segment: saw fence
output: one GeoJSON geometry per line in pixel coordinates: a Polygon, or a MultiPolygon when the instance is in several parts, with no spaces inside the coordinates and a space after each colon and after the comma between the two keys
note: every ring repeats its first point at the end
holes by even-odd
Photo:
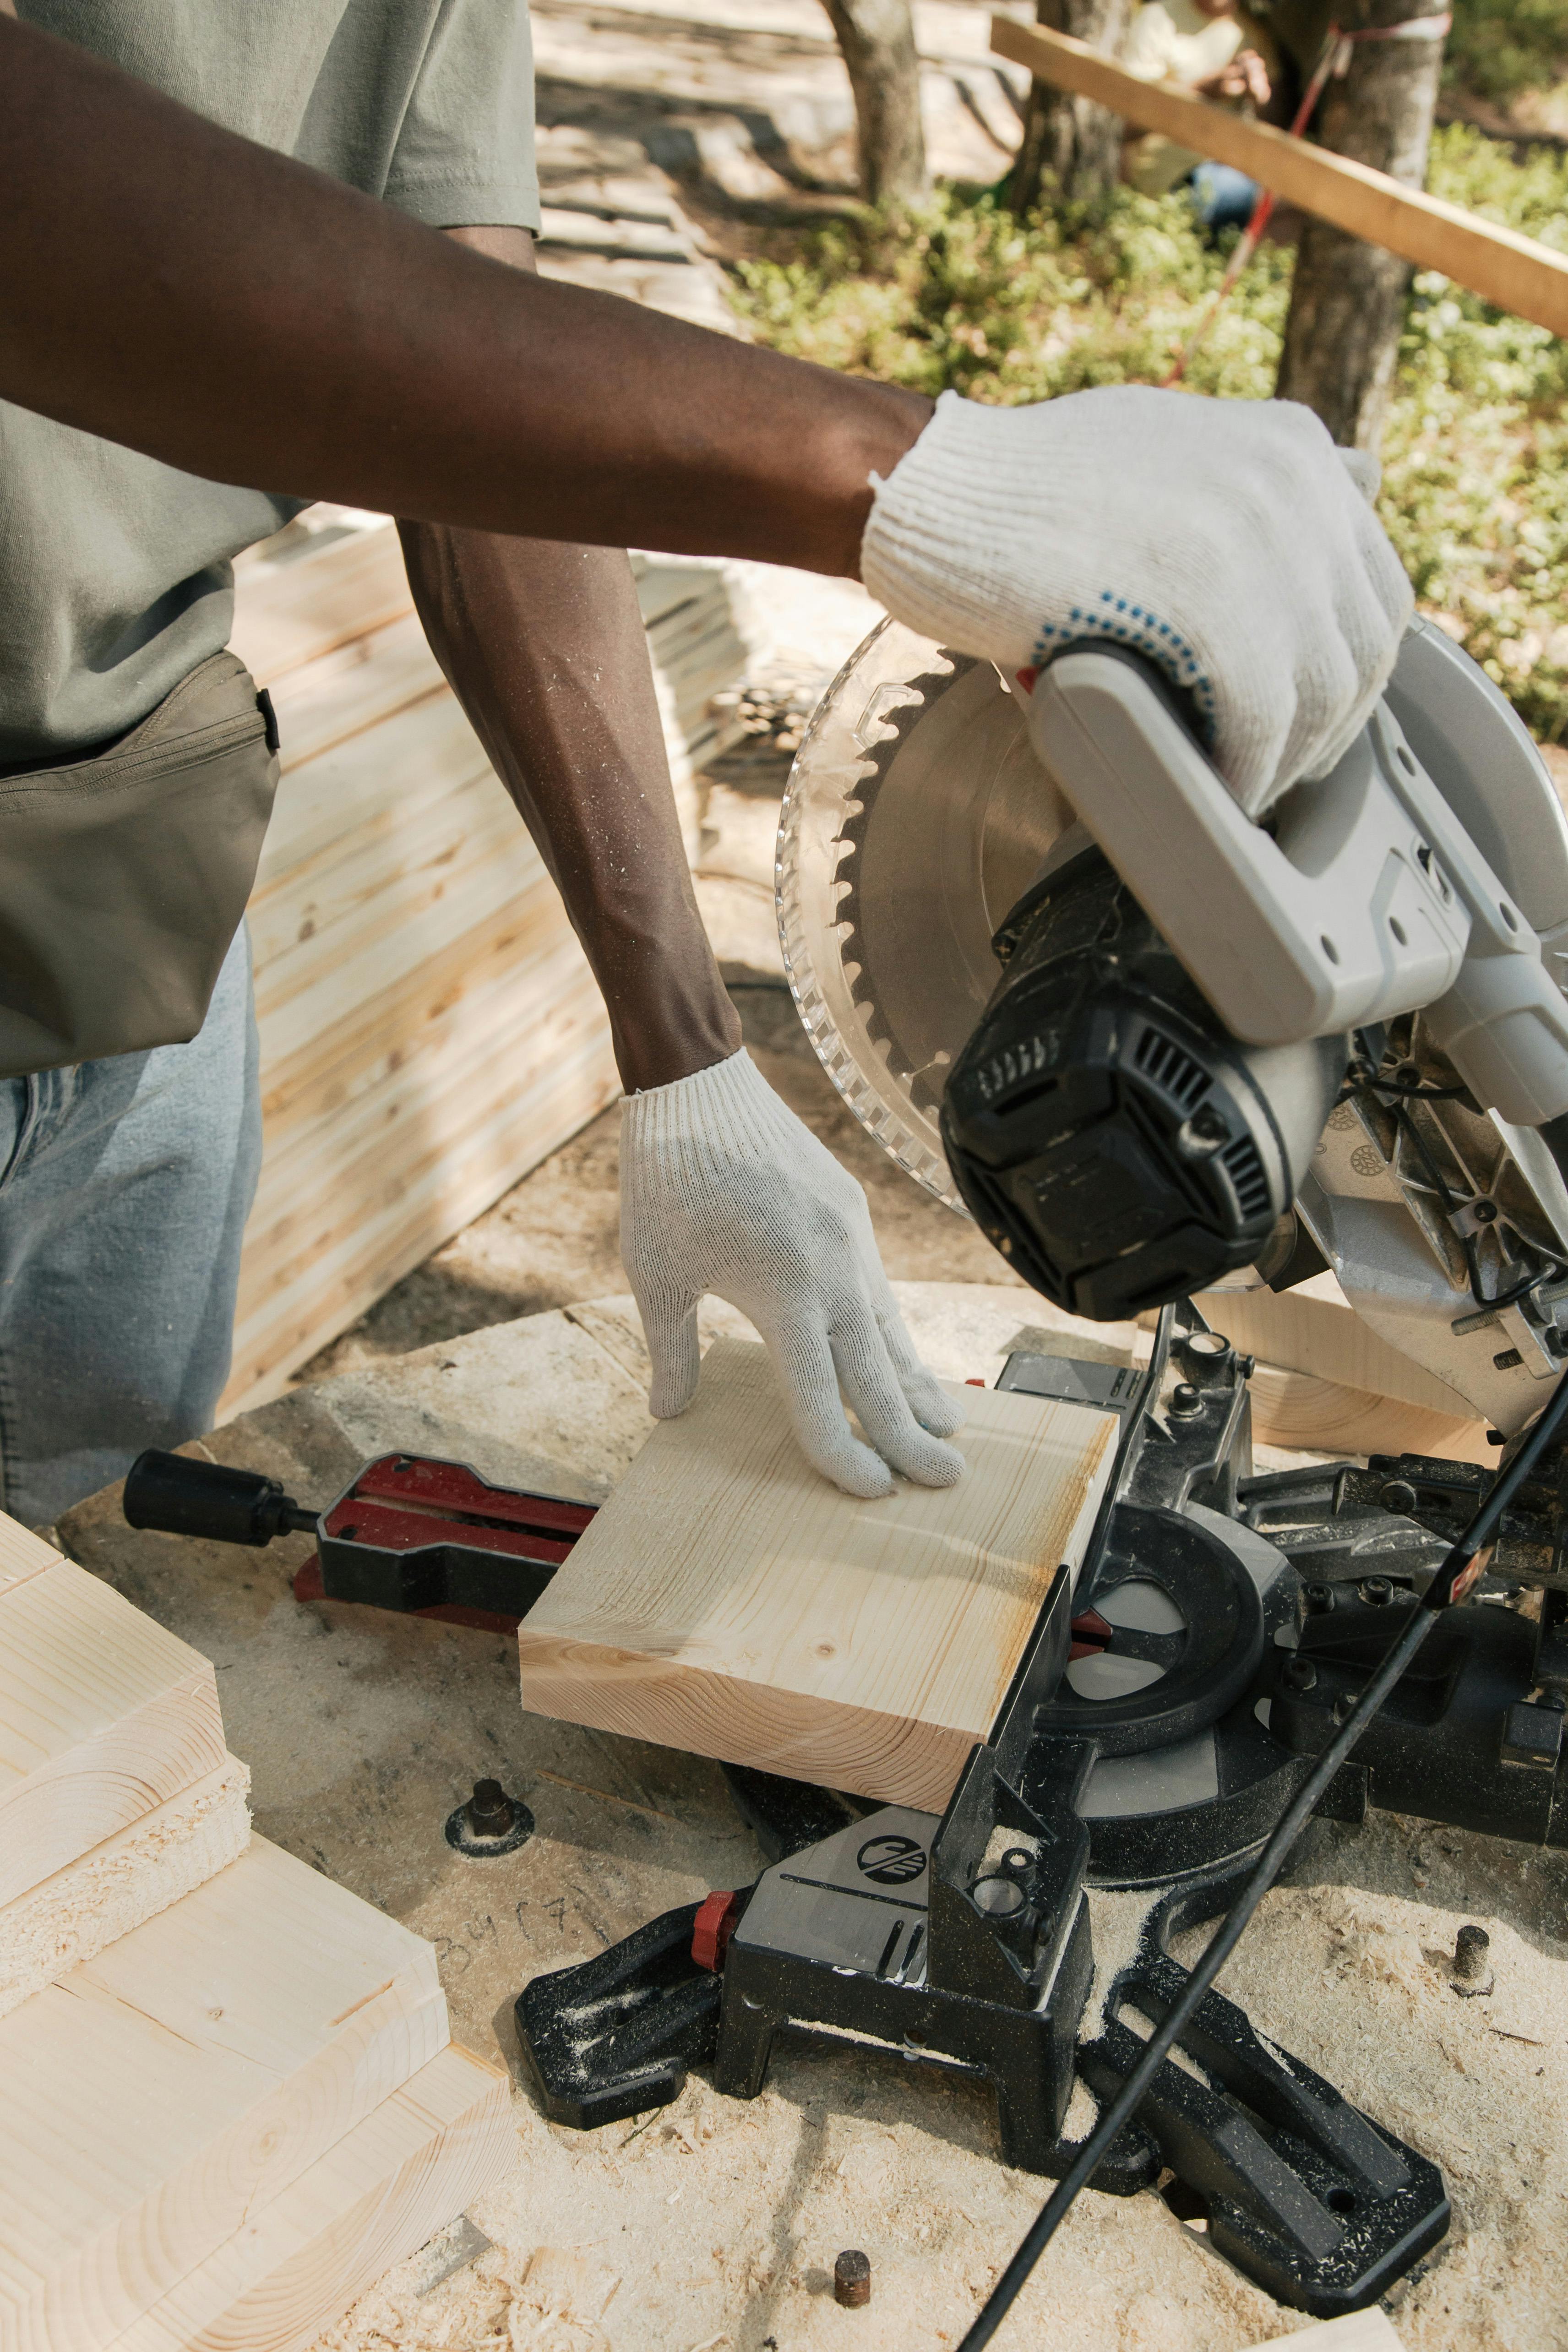
{"type": "MultiPolygon", "coordinates": [[[[315,510],[324,525],[290,530],[238,566],[235,647],[272,698],[280,729],[283,777],[249,911],[261,1044],[265,1150],[260,1189],[247,1233],[227,1416],[278,1395],[292,1371],[613,1099],[618,1089],[605,1012],[553,884],[430,653],[412,605],[395,530],[387,520],[315,510]]],[[[698,769],[727,741],[711,698],[739,677],[745,655],[717,568],[634,558],[674,779],[689,845],[696,846],[698,769]]]]}

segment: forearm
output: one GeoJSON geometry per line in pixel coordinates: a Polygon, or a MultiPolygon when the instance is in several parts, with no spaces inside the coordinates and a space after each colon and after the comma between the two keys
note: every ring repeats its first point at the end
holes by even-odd
{"type": "Polygon", "coordinates": [[[697,910],[668,775],[664,740],[636,591],[625,553],[417,525],[401,527],[410,582],[429,641],[552,872],[608,1006],[619,1073],[628,1091],[659,1086],[722,1060],[737,1049],[741,1036],[697,910]]]}
{"type": "Polygon", "coordinates": [[[202,474],[450,523],[542,538],[748,555],[835,573],[856,570],[873,473],[888,474],[927,421],[930,404],[891,388],[832,374],[614,299],[519,274],[305,168],[222,131],[87,54],[0,16],[0,395],[202,474]]]}

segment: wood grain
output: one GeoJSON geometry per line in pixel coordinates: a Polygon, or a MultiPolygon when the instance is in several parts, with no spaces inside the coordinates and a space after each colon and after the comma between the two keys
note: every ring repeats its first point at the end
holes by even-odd
{"type": "Polygon", "coordinates": [[[454,2045],[434,2059],[279,2195],[247,2217],[238,2231],[108,2347],[105,2352],[302,2352],[388,2269],[426,2242],[504,2174],[518,2152],[507,2077],[454,2045]]]}
{"type": "Polygon", "coordinates": [[[8,2352],[96,2352],[135,2322],[436,2057],[447,2042],[446,2010],[429,1947],[376,1910],[261,1839],[228,1868],[0,2021],[0,2344],[8,2352]]]}
{"type": "Polygon", "coordinates": [[[195,1888],[239,1857],[249,1842],[248,1770],[230,1757],[222,1767],[162,1803],[10,1902],[0,1906],[0,2018],[195,1888]]]}
{"type": "Polygon", "coordinates": [[[1426,1453],[1495,1465],[1496,1453],[1485,1442],[1485,1423],[1465,1398],[1386,1341],[1354,1312],[1333,1275],[1326,1272],[1278,1295],[1268,1289],[1206,1293],[1200,1302],[1205,1320],[1259,1363],[1251,1383],[1255,1437],[1265,1443],[1321,1453],[1426,1453]]]}
{"type": "Polygon", "coordinates": [[[1272,1363],[1463,1421],[1479,1418],[1466,1399],[1383,1338],[1356,1314],[1331,1272],[1324,1272],[1279,1294],[1263,1286],[1250,1291],[1214,1291],[1204,1294],[1199,1302],[1205,1319],[1243,1351],[1272,1363]]]}
{"type": "Polygon", "coordinates": [[[1143,81],[1089,46],[1063,34],[995,16],[991,24],[993,48],[1047,82],[1090,99],[1142,129],[1157,131],[1200,154],[1238,169],[1283,199],[1424,268],[1440,272],[1504,310],[1544,326],[1559,336],[1568,334],[1568,256],[1328,150],[1193,96],[1174,84],[1143,81]]]}
{"type": "Polygon", "coordinates": [[[0,1593],[44,1569],[56,1565],[62,1555],[50,1544],[5,1514],[0,1512],[0,1593]]]}
{"type": "Polygon", "coordinates": [[[225,1764],[226,1756],[212,1664],[83,1570],[51,1551],[47,1564],[0,1591],[0,1904],[8,1904],[225,1764]]]}
{"type": "Polygon", "coordinates": [[[1110,1415],[1012,1393],[965,1390],[967,1478],[944,1492],[901,1485],[890,1498],[866,1504],[840,1495],[804,1461],[763,1349],[721,1339],[707,1354],[697,1400],[684,1416],[659,1425],[519,1631],[523,1705],[535,1712],[877,1797],[941,1811],[973,1743],[988,1736],[1058,1563],[1079,1564],[1112,1465],[1116,1423],[1110,1415]]]}
{"type": "Polygon", "coordinates": [[[1472,1418],[1458,1418],[1292,1370],[1258,1363],[1250,1382],[1255,1442],[1325,1455],[1416,1453],[1497,1467],[1497,1450],[1487,1445],[1484,1423],[1472,1418]]]}

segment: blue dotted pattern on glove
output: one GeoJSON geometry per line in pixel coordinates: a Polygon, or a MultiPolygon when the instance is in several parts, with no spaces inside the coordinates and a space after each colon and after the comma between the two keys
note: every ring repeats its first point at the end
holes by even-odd
{"type": "Polygon", "coordinates": [[[1100,608],[1073,606],[1068,624],[1043,626],[1033,655],[1036,667],[1076,646],[1090,646],[1097,641],[1107,639],[1123,643],[1152,660],[1178,688],[1193,697],[1207,740],[1214,735],[1214,691],[1194,649],[1178,630],[1145,608],[1108,589],[1100,592],[1100,608]]]}

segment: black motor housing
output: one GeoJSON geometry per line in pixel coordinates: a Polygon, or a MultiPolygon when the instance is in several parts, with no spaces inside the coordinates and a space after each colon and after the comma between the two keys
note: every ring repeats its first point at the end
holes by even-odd
{"type": "Polygon", "coordinates": [[[942,1134],[955,1184],[981,1228],[1023,1279],[1062,1308],[1097,1320],[1121,1320],[1211,1286],[1225,1273],[1254,1264],[1291,1202],[1349,1065],[1349,1040],[1335,1036],[1286,1047],[1246,1047],[1228,1034],[1100,849],[1090,846],[1037,882],[1016,905],[992,942],[1005,971],[982,1019],[950,1072],[942,1111],[942,1134]]]}

